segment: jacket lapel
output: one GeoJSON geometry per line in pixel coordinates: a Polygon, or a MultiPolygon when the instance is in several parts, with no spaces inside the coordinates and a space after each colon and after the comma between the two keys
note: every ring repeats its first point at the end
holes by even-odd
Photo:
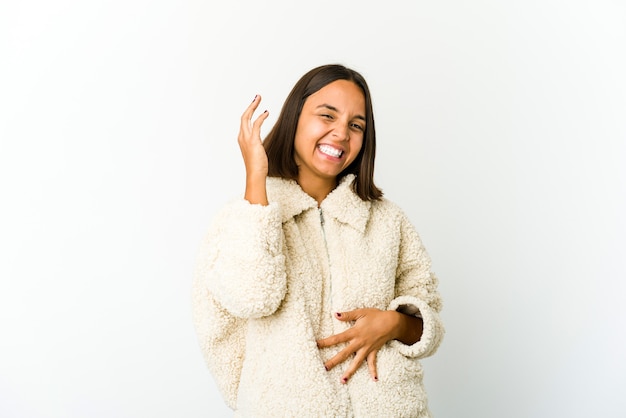
{"type": "MultiPolygon", "coordinates": [[[[325,217],[332,217],[341,223],[349,225],[358,231],[364,233],[369,217],[371,202],[362,200],[352,190],[351,185],[355,177],[352,173],[344,177],[339,184],[325,199],[321,205],[325,217]]],[[[317,202],[312,197],[305,193],[295,180],[290,180],[274,177],[267,177],[267,190],[269,203],[278,202],[281,206],[282,221],[283,223],[309,209],[317,208],[317,202]]]]}
{"type": "Polygon", "coordinates": [[[352,189],[351,185],[355,177],[352,173],[344,177],[341,182],[326,198],[322,203],[321,206],[325,216],[331,216],[341,223],[349,225],[361,233],[365,232],[370,213],[371,202],[362,200],[352,189]]]}
{"type": "Polygon", "coordinates": [[[317,202],[312,197],[305,193],[295,180],[291,180],[275,177],[268,177],[266,182],[267,188],[268,199],[270,203],[278,202],[280,205],[283,223],[298,215],[308,209],[317,207],[317,202]]]}

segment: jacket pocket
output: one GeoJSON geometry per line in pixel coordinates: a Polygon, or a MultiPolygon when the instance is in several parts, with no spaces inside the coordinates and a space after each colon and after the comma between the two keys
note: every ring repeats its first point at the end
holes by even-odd
{"type": "Polygon", "coordinates": [[[430,417],[427,404],[427,397],[423,385],[423,369],[418,359],[406,357],[387,344],[380,349],[377,356],[377,365],[378,381],[374,382],[369,375],[367,364],[360,368],[358,373],[352,378],[355,380],[351,386],[351,397],[356,417],[373,417],[406,418],[423,418],[430,417]]]}

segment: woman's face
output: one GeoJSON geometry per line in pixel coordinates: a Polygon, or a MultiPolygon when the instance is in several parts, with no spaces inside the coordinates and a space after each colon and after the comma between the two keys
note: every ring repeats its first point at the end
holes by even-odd
{"type": "Polygon", "coordinates": [[[338,175],[355,160],[362,146],[365,127],[365,99],[361,90],[355,83],[345,80],[337,80],[327,85],[307,98],[304,104],[298,123],[294,141],[295,153],[295,161],[299,168],[298,176],[300,180],[317,178],[334,181],[338,175]]]}

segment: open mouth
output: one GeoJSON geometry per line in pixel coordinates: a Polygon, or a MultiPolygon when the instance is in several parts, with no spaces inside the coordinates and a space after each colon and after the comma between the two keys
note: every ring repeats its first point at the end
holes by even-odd
{"type": "Polygon", "coordinates": [[[326,144],[323,144],[318,146],[319,151],[326,155],[336,158],[340,158],[343,155],[344,151],[340,149],[338,149],[326,144]]]}

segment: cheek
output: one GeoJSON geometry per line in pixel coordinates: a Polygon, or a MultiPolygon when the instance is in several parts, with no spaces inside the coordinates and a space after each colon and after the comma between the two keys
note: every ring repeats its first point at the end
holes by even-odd
{"type": "Polygon", "coordinates": [[[300,165],[305,158],[310,155],[313,150],[314,146],[311,141],[307,135],[303,135],[302,132],[296,132],[296,135],[294,139],[294,159],[297,165],[300,165]]]}
{"type": "Polygon", "coordinates": [[[305,152],[307,148],[314,148],[318,141],[328,133],[328,128],[324,124],[308,121],[300,122],[297,127],[294,140],[294,146],[297,151],[305,152]]]}
{"type": "Polygon", "coordinates": [[[351,152],[354,156],[355,159],[357,155],[358,155],[362,148],[363,144],[363,139],[362,137],[357,139],[351,140],[351,152]]]}
{"type": "Polygon", "coordinates": [[[300,165],[301,161],[301,156],[300,158],[301,152],[300,140],[299,142],[297,135],[296,138],[294,141],[294,159],[297,165],[300,165]]]}
{"type": "Polygon", "coordinates": [[[314,120],[302,126],[303,137],[313,142],[318,140],[326,134],[330,130],[327,126],[320,122],[314,120]]]}
{"type": "Polygon", "coordinates": [[[302,150],[303,138],[301,124],[298,124],[294,138],[294,155],[297,161],[302,150]]]}

